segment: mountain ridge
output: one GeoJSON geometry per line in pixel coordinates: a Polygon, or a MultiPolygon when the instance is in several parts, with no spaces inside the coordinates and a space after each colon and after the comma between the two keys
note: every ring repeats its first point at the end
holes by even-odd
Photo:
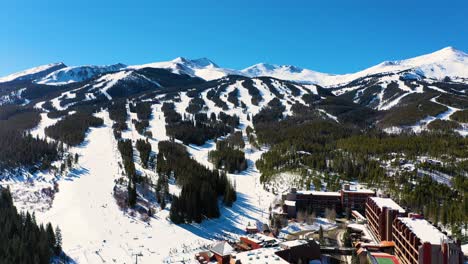
{"type": "Polygon", "coordinates": [[[449,46],[434,52],[406,59],[389,61],[385,61],[357,72],[344,74],[337,74],[325,73],[304,68],[293,65],[281,65],[265,63],[258,63],[241,70],[224,68],[207,58],[190,59],[182,57],[178,57],[170,61],[153,62],[144,64],[126,66],[120,63],[106,66],[88,65],[67,67],[64,63],[47,64],[9,75],[0,78],[0,83],[27,77],[53,67],[59,67],[56,73],[48,72],[49,78],[44,78],[37,82],[43,84],[61,84],[78,81],[93,77],[98,74],[119,70],[124,68],[128,69],[157,68],[168,69],[178,74],[185,74],[195,77],[199,77],[207,81],[221,78],[230,75],[240,75],[250,77],[267,76],[307,84],[317,84],[326,87],[332,87],[345,84],[360,78],[375,74],[392,73],[411,70],[415,74],[431,79],[440,80],[446,77],[463,80],[468,79],[468,54],[451,46],[449,46]],[[57,80],[59,75],[65,72],[84,68],[86,73],[82,73],[83,78],[64,77],[65,82],[57,80]]]}

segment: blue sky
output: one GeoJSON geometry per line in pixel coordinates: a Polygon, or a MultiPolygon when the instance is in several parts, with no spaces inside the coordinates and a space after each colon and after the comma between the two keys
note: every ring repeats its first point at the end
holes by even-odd
{"type": "Polygon", "coordinates": [[[224,67],[240,69],[261,62],[295,65],[323,72],[336,73],[354,72],[385,60],[402,59],[434,51],[447,46],[452,46],[468,52],[468,21],[466,14],[468,7],[468,1],[374,1],[277,1],[273,0],[199,1],[145,1],[139,0],[127,1],[93,0],[67,1],[50,0],[46,1],[0,0],[0,75],[47,63],[62,61],[68,65],[125,63],[136,64],[173,59],[179,56],[191,58],[207,57],[224,67]]]}

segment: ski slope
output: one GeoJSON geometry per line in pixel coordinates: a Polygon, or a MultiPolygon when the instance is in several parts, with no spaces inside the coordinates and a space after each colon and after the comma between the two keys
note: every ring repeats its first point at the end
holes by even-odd
{"type": "MultiPolygon", "coordinates": [[[[49,211],[35,213],[40,222],[51,222],[55,226],[60,226],[63,236],[63,249],[76,263],[134,263],[136,253],[139,263],[178,263],[192,259],[195,252],[211,244],[213,239],[224,237],[235,237],[244,233],[244,229],[248,222],[255,222],[262,219],[266,221],[268,217],[268,208],[273,197],[262,189],[259,179],[259,173],[253,165],[264,151],[253,150],[248,143],[246,149],[246,157],[249,161],[249,168],[241,174],[229,174],[230,179],[235,182],[238,194],[238,200],[232,208],[221,207],[222,216],[218,219],[205,220],[202,224],[184,225],[174,225],[168,219],[169,210],[158,211],[149,222],[144,222],[137,217],[133,217],[119,209],[113,196],[114,181],[120,176],[118,164],[120,157],[111,129],[112,123],[106,112],[97,115],[105,120],[105,126],[90,129],[85,142],[72,150],[80,154],[79,167],[59,182],[59,190],[49,211]]],[[[156,106],[150,128],[156,137],[152,145],[167,138],[162,128],[165,123],[163,115],[156,106]]],[[[208,165],[207,154],[212,147],[196,147],[190,146],[187,151],[202,164],[208,165]]],[[[127,131],[126,137],[138,137],[137,132],[127,131]]]]}

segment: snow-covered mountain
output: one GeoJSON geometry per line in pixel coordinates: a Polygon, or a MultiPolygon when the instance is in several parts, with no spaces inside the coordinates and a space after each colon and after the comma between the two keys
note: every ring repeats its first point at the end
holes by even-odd
{"type": "Polygon", "coordinates": [[[335,87],[345,85],[357,79],[364,78],[371,75],[397,73],[404,72],[405,76],[409,78],[439,80],[449,77],[453,81],[463,81],[468,79],[468,54],[452,47],[447,47],[432,53],[404,60],[386,61],[358,72],[346,74],[332,74],[319,72],[290,65],[279,65],[263,63],[256,64],[242,70],[229,69],[221,67],[207,58],[191,59],[180,57],[170,61],[156,62],[139,65],[126,66],[122,64],[103,66],[83,66],[67,67],[62,63],[44,65],[0,78],[0,83],[15,80],[34,80],[38,83],[52,85],[83,81],[104,73],[113,72],[123,69],[131,69],[154,68],[167,69],[177,74],[186,74],[193,77],[198,77],[208,81],[221,78],[230,75],[239,75],[251,77],[267,76],[307,84],[317,84],[324,87],[335,87]]]}
{"type": "Polygon", "coordinates": [[[119,64],[100,66],[95,66],[91,65],[87,66],[78,66],[68,67],[62,68],[53,72],[49,74],[43,78],[36,82],[40,84],[57,85],[61,85],[69,83],[78,82],[93,78],[93,77],[103,73],[114,72],[126,67],[124,64],[118,63],[119,64]]]}
{"type": "Polygon", "coordinates": [[[404,60],[392,61],[386,61],[374,66],[358,72],[354,73],[338,75],[322,73],[289,65],[272,65],[263,63],[254,65],[243,70],[241,72],[249,76],[267,76],[306,83],[312,83],[327,87],[343,85],[357,79],[372,75],[387,73],[396,73],[406,71],[422,78],[441,80],[447,76],[453,80],[462,79],[468,79],[468,54],[451,47],[447,47],[432,53],[404,60]]]}
{"type": "MultiPolygon", "coordinates": [[[[161,87],[176,87],[188,84],[193,85],[205,81],[213,81],[232,76],[239,76],[254,80],[258,77],[268,77],[287,81],[303,85],[307,89],[310,84],[311,90],[316,90],[318,85],[327,89],[336,96],[345,98],[354,103],[380,111],[386,111],[395,107],[409,104],[411,100],[421,99],[427,102],[438,93],[445,94],[441,97],[453,96],[462,97],[464,101],[468,90],[466,83],[468,79],[468,54],[452,47],[448,47],[432,53],[408,59],[395,61],[387,61],[355,73],[339,75],[323,73],[290,65],[257,64],[240,71],[221,67],[207,58],[191,59],[180,57],[170,61],[157,62],[139,65],[126,66],[122,64],[118,64],[106,66],[82,66],[68,67],[61,63],[52,64],[41,66],[0,78],[0,84],[14,80],[31,81],[27,90],[24,84],[17,87],[8,84],[8,89],[0,90],[0,100],[7,102],[27,102],[29,89],[37,84],[55,86],[59,85],[64,86],[80,82],[82,94],[77,100],[84,98],[84,92],[98,96],[102,95],[108,98],[127,96],[145,91],[156,90],[161,87]]],[[[73,89],[79,87],[75,85],[73,89]]]]}
{"type": "Polygon", "coordinates": [[[327,83],[328,80],[337,76],[305,69],[290,65],[279,65],[260,63],[242,70],[241,72],[246,75],[252,77],[267,76],[285,80],[298,81],[296,82],[307,83],[320,84],[327,83]]]}
{"type": "Polygon", "coordinates": [[[53,64],[49,64],[43,65],[25,70],[20,72],[15,73],[2,77],[0,77],[0,83],[2,83],[20,80],[33,80],[41,78],[52,72],[66,67],[66,65],[62,63],[51,63],[53,64]]]}
{"type": "Polygon", "coordinates": [[[467,54],[452,47],[447,47],[432,53],[404,60],[392,61],[386,61],[362,71],[350,75],[354,79],[364,77],[369,75],[385,73],[397,73],[405,71],[411,72],[422,77],[437,80],[441,80],[447,77],[454,79],[468,79],[468,54],[467,54]]]}
{"type": "MultiPolygon", "coordinates": [[[[67,67],[62,63],[42,66],[1,78],[0,87],[0,104],[10,104],[40,114],[40,120],[37,126],[29,131],[35,137],[45,138],[47,128],[77,113],[94,115],[104,120],[102,126],[89,128],[82,144],[69,148],[80,160],[66,172],[52,171],[38,172],[19,182],[13,173],[8,183],[22,209],[35,211],[40,222],[51,222],[62,229],[64,240],[63,248],[77,263],[132,262],[137,253],[143,263],[173,263],[192,259],[194,254],[220,236],[228,234],[235,237],[244,234],[245,226],[256,218],[266,223],[273,195],[260,182],[260,173],[255,164],[269,148],[254,147],[249,137],[243,137],[248,168],[244,172],[228,174],[242,199],[231,208],[221,207],[221,217],[193,225],[176,225],[169,221],[169,209],[160,208],[152,191],[159,177],[158,170],[141,166],[142,156],[134,150],[135,168],[139,175],[145,175],[149,181],[139,186],[140,208],[155,209],[153,218],[144,213],[128,214],[118,207],[118,190],[128,189],[123,178],[125,164],[119,154],[119,137],[134,143],[139,139],[151,145],[152,156],[158,163],[159,143],[166,140],[184,141],[172,136],[181,131],[190,133],[205,129],[197,120],[216,118],[226,114],[239,120],[236,130],[247,134],[248,129],[265,120],[273,122],[290,117],[291,124],[319,120],[331,125],[364,129],[376,126],[388,132],[398,132],[408,128],[414,131],[429,130],[436,120],[453,126],[452,130],[468,136],[468,125],[453,115],[468,110],[467,54],[448,47],[430,54],[406,60],[386,62],[353,74],[335,75],[317,72],[293,66],[258,64],[241,71],[226,69],[205,58],[193,60],[180,58],[171,61],[129,66],[124,65],[67,67]],[[139,103],[151,116],[147,119],[140,119],[137,110],[139,103]],[[119,122],[114,115],[126,116],[119,122]],[[47,194],[60,185],[60,191],[47,194]],[[123,109],[116,108],[123,103],[123,109]]],[[[185,143],[186,149],[192,158],[207,168],[214,168],[209,153],[216,149],[216,140],[226,138],[217,136],[199,145],[185,143]]],[[[181,195],[181,188],[171,179],[169,190],[172,195],[181,195]]],[[[55,168],[60,168],[61,163],[54,163],[55,168]]]]}
{"type": "Polygon", "coordinates": [[[193,77],[198,77],[208,81],[221,78],[230,75],[242,75],[242,73],[236,70],[233,70],[220,67],[210,60],[206,58],[194,59],[195,60],[188,59],[181,57],[175,59],[170,61],[150,63],[141,65],[135,65],[127,67],[133,69],[152,68],[156,68],[169,69],[174,73],[181,74],[186,74],[193,77]]]}

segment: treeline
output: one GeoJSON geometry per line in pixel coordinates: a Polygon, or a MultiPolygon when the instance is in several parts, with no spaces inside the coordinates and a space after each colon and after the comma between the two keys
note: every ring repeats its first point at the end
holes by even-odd
{"type": "Polygon", "coordinates": [[[269,145],[271,149],[262,156],[256,163],[257,168],[262,172],[261,179],[264,182],[269,181],[271,177],[279,172],[294,170],[305,167],[322,171],[331,169],[330,164],[326,161],[335,158],[336,142],[339,138],[345,137],[353,131],[333,122],[321,120],[310,120],[309,122],[297,123],[293,120],[288,119],[280,122],[273,122],[257,124],[256,126],[257,139],[260,144],[269,145]]]}
{"type": "Polygon", "coordinates": [[[194,114],[198,113],[204,109],[206,105],[204,99],[198,96],[197,96],[193,98],[192,98],[189,103],[185,110],[189,113],[194,114]]]}
{"type": "Polygon", "coordinates": [[[446,185],[438,183],[433,180],[428,176],[419,177],[415,172],[403,172],[389,178],[385,188],[390,191],[395,199],[401,204],[412,211],[424,214],[425,217],[436,224],[440,223],[445,226],[450,228],[454,236],[458,238],[463,238],[462,230],[466,230],[468,221],[468,200],[466,196],[468,189],[468,179],[464,176],[456,176],[454,180],[457,182],[452,188],[446,185]]]}
{"type": "Polygon", "coordinates": [[[453,157],[464,158],[468,157],[468,138],[451,133],[439,133],[423,132],[419,134],[408,133],[404,133],[393,135],[389,135],[385,133],[376,132],[363,134],[341,139],[337,141],[337,147],[354,153],[362,153],[368,155],[372,155],[385,156],[389,153],[403,153],[409,158],[413,158],[417,156],[426,155],[434,157],[445,155],[453,157]]]}
{"type": "Polygon", "coordinates": [[[50,137],[63,142],[69,145],[75,146],[83,142],[85,138],[87,130],[91,127],[98,127],[103,125],[103,120],[100,118],[94,116],[90,113],[81,112],[77,112],[77,113],[67,116],[58,122],[54,125],[45,128],[45,134],[50,137]]]}
{"type": "Polygon", "coordinates": [[[378,124],[385,127],[396,126],[410,126],[415,124],[421,120],[429,116],[436,116],[448,110],[446,106],[430,101],[434,94],[428,92],[424,94],[411,94],[403,98],[398,106],[394,107],[387,111],[386,110],[384,116],[378,124]]]}
{"type": "Polygon", "coordinates": [[[33,137],[27,131],[37,126],[40,120],[40,115],[35,109],[12,105],[0,106],[0,170],[15,168],[21,166],[29,166],[38,165],[38,169],[47,169],[51,167],[51,163],[58,158],[59,153],[56,143],[33,137]]]}
{"type": "Polygon", "coordinates": [[[0,107],[0,128],[3,130],[11,130],[22,131],[26,130],[31,129],[37,126],[41,119],[39,112],[37,110],[30,107],[26,107],[14,105],[5,105],[0,107]]]}
{"type": "Polygon", "coordinates": [[[262,108],[262,109],[258,114],[253,117],[253,122],[254,124],[270,122],[274,122],[279,120],[283,118],[283,112],[285,111],[285,107],[283,106],[281,102],[278,98],[275,98],[268,102],[268,103],[266,107],[262,108]]]}
{"type": "MultiPolygon", "coordinates": [[[[463,225],[468,221],[468,202],[466,198],[468,183],[465,176],[468,166],[468,162],[462,160],[468,156],[468,139],[452,132],[436,131],[438,132],[406,133],[390,135],[376,129],[368,128],[364,130],[358,129],[352,124],[322,120],[314,115],[294,115],[278,122],[271,118],[255,119],[263,121],[254,123],[258,143],[270,146],[269,151],[263,154],[256,164],[261,173],[261,180],[266,183],[275,175],[283,171],[296,171],[312,182],[309,171],[316,171],[327,176],[322,179],[330,190],[336,190],[342,180],[357,180],[370,186],[392,191],[392,195],[403,205],[414,211],[423,213],[435,222],[449,223],[457,237],[461,237],[460,228],[467,228],[463,225]],[[414,172],[406,173],[399,173],[395,176],[390,177],[383,165],[385,161],[394,159],[396,155],[407,160],[415,160],[419,157],[426,156],[449,161],[452,167],[445,169],[436,168],[453,176],[452,188],[437,183],[429,179],[423,179],[414,172]]],[[[275,116],[271,113],[264,113],[263,116],[275,116]]],[[[320,185],[318,181],[313,183],[320,185]]]]}
{"type": "Polygon", "coordinates": [[[453,120],[464,123],[468,123],[468,110],[460,110],[451,115],[450,118],[453,120]]]}
{"type": "Polygon", "coordinates": [[[127,123],[126,122],[128,118],[128,114],[126,105],[126,101],[122,100],[117,100],[119,101],[113,101],[110,106],[109,104],[108,110],[110,119],[114,121],[114,123],[112,127],[113,129],[114,136],[117,140],[121,138],[122,131],[128,129],[127,123]]]}
{"type": "Polygon", "coordinates": [[[239,95],[239,91],[237,87],[230,92],[228,94],[227,100],[232,103],[235,107],[238,107],[240,104],[238,97],[239,95]]]}
{"type": "Polygon", "coordinates": [[[127,197],[127,205],[131,207],[135,206],[137,199],[136,185],[137,183],[137,176],[135,166],[133,159],[133,152],[132,141],[129,139],[125,140],[118,140],[118,149],[121,155],[122,159],[123,166],[127,177],[128,177],[127,192],[128,196],[127,197]]]}
{"type": "Polygon", "coordinates": [[[251,103],[254,105],[258,106],[260,101],[264,100],[263,99],[259,90],[256,88],[252,79],[247,79],[243,81],[242,85],[248,89],[248,92],[251,97],[251,103]]]}
{"type": "Polygon", "coordinates": [[[178,185],[181,186],[182,190],[179,196],[174,196],[172,202],[170,214],[171,220],[175,223],[193,222],[194,221],[199,223],[205,218],[216,218],[220,216],[218,204],[218,197],[223,196],[224,203],[229,206],[236,200],[236,196],[234,188],[228,180],[226,174],[218,171],[212,171],[203,166],[190,157],[184,146],[177,143],[162,140],[159,144],[159,151],[157,159],[157,171],[160,177],[174,177],[178,185]]]}
{"type": "Polygon", "coordinates": [[[130,106],[130,111],[137,114],[137,116],[138,120],[131,120],[134,125],[136,129],[139,134],[149,136],[147,137],[152,137],[152,136],[151,132],[145,130],[147,129],[149,125],[149,121],[152,115],[152,111],[151,104],[150,102],[143,102],[139,101],[141,102],[131,103],[130,106]]]}
{"type": "Polygon", "coordinates": [[[151,102],[143,102],[139,101],[141,102],[131,103],[129,107],[130,108],[130,112],[135,113],[137,114],[137,118],[140,120],[149,120],[151,117],[152,113],[151,102]]]}
{"type": "Polygon", "coordinates": [[[51,163],[59,157],[59,151],[58,153],[57,143],[47,141],[47,140],[36,138],[24,132],[14,131],[6,131],[0,128],[0,169],[10,169],[21,166],[31,166],[37,164],[39,169],[44,170],[51,167],[51,163]]]}
{"type": "Polygon", "coordinates": [[[181,140],[185,144],[190,144],[203,145],[207,140],[223,136],[235,130],[233,129],[239,125],[239,118],[236,116],[231,116],[222,112],[217,117],[213,112],[208,118],[208,115],[204,113],[199,113],[190,118],[182,119],[182,117],[175,109],[175,104],[165,102],[162,107],[166,120],[166,130],[169,137],[181,140]]]}
{"type": "Polygon", "coordinates": [[[450,132],[454,130],[462,128],[461,127],[461,125],[459,123],[452,120],[448,120],[436,119],[428,124],[427,127],[429,129],[435,131],[446,132],[450,132]]]}
{"type": "Polygon", "coordinates": [[[45,226],[37,224],[34,214],[24,213],[19,214],[13,203],[11,195],[8,189],[0,187],[0,257],[1,255],[0,263],[43,264],[47,264],[51,263],[52,257],[60,255],[62,251],[61,247],[62,239],[59,227],[54,231],[50,223],[45,226]]]}
{"type": "Polygon", "coordinates": [[[243,149],[245,145],[242,136],[242,132],[239,131],[234,133],[225,140],[218,140],[216,143],[216,150],[210,151],[208,154],[209,161],[213,163],[216,168],[224,170],[230,173],[240,172],[246,169],[248,165],[244,153],[241,149],[243,149]]]}
{"type": "Polygon", "coordinates": [[[148,141],[149,140],[138,139],[136,142],[136,149],[139,151],[140,155],[141,164],[144,168],[148,168],[148,164],[150,160],[151,150],[152,150],[151,145],[148,141]]]}
{"type": "Polygon", "coordinates": [[[226,88],[231,84],[229,83],[223,83],[218,86],[217,89],[212,89],[207,92],[207,99],[208,99],[214,102],[216,106],[223,109],[224,110],[228,110],[229,108],[227,104],[222,99],[221,101],[221,96],[226,90],[226,88]]]}

